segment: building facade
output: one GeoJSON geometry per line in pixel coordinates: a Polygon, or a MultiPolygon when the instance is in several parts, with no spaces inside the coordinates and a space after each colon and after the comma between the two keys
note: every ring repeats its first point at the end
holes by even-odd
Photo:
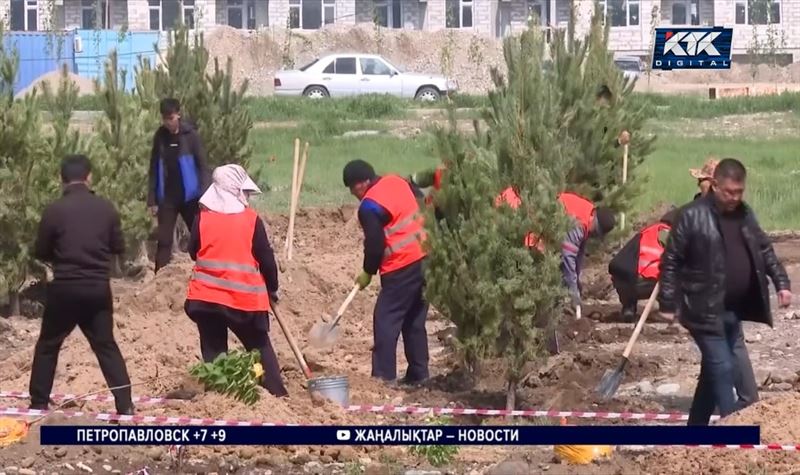
{"type": "Polygon", "coordinates": [[[387,28],[431,31],[449,28],[461,29],[499,38],[517,33],[526,28],[529,20],[536,17],[547,28],[566,28],[570,22],[571,4],[575,4],[575,28],[579,33],[587,29],[596,4],[611,24],[610,48],[619,54],[646,55],[651,47],[654,27],[663,26],[728,26],[734,28],[734,54],[744,54],[757,42],[771,41],[782,51],[800,59],[800,0],[733,0],[99,0],[0,0],[0,15],[11,30],[123,28],[133,31],[169,30],[181,16],[188,25],[209,30],[218,25],[251,30],[271,27],[313,30],[332,24],[376,23],[387,28]]]}

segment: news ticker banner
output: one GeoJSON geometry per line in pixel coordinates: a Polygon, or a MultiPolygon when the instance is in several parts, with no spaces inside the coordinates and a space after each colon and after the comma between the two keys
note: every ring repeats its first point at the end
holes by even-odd
{"type": "Polygon", "coordinates": [[[625,445],[760,445],[760,428],[756,426],[442,426],[275,426],[245,427],[201,426],[182,427],[162,426],[139,427],[133,426],[44,426],[40,427],[40,445],[311,445],[625,445]]]}

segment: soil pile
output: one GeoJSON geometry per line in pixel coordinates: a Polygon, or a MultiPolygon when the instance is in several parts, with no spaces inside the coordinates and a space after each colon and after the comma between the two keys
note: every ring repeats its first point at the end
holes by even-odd
{"type": "MultiPolygon", "coordinates": [[[[350,52],[380,54],[397,66],[411,72],[448,75],[457,80],[461,91],[472,94],[482,93],[493,87],[489,71],[493,66],[504,70],[501,40],[483,35],[457,30],[424,31],[377,28],[373,24],[333,25],[315,31],[304,32],[273,28],[254,31],[244,31],[221,25],[207,35],[206,45],[212,58],[217,57],[223,63],[229,57],[233,58],[234,79],[238,83],[245,79],[250,81],[249,93],[257,96],[273,94],[273,79],[275,72],[283,68],[299,68],[323,54],[350,52]]],[[[733,62],[730,70],[700,71],[654,71],[650,78],[649,90],[673,90],[676,84],[765,83],[800,83],[800,62],[786,67],[752,66],[733,62]]],[[[641,81],[643,88],[647,82],[644,76],[641,81]]]]}
{"type": "MultiPolygon", "coordinates": [[[[61,69],[44,74],[38,78],[26,88],[17,93],[17,97],[22,97],[36,88],[40,91],[43,84],[47,84],[54,93],[58,90],[61,79],[61,69]]],[[[78,96],[91,95],[95,92],[93,79],[81,76],[70,72],[68,77],[78,89],[78,96]]]]}
{"type": "MultiPolygon", "coordinates": [[[[736,474],[757,473],[767,467],[770,474],[780,474],[797,473],[797,468],[800,464],[800,455],[796,452],[780,452],[745,450],[730,450],[724,449],[714,450],[686,448],[684,449],[663,449],[654,451],[646,456],[640,463],[641,469],[651,474],[682,473],[736,474]]],[[[761,443],[795,444],[800,438],[800,421],[797,417],[800,406],[800,395],[792,394],[785,397],[763,400],[721,422],[725,425],[759,425],[761,429],[761,443]]]]}
{"type": "Polygon", "coordinates": [[[436,74],[446,74],[458,80],[460,90],[469,93],[482,93],[491,87],[490,68],[503,63],[502,42],[482,36],[455,30],[429,32],[402,30],[378,29],[371,25],[341,25],[328,27],[312,32],[289,32],[285,29],[268,29],[251,32],[245,32],[222,25],[207,36],[206,43],[210,55],[223,61],[228,57],[234,58],[234,77],[237,82],[248,79],[250,83],[249,93],[253,95],[270,95],[273,91],[273,77],[275,72],[283,68],[298,68],[325,54],[348,52],[380,54],[397,66],[409,72],[436,74]]]}

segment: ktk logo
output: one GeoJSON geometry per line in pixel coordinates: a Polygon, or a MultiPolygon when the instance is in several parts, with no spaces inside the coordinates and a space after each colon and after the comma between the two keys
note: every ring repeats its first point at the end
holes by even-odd
{"type": "Polygon", "coordinates": [[[730,69],[733,33],[732,28],[715,27],[677,28],[657,28],[655,34],[655,41],[652,68],[661,70],[684,69],[730,69]]]}
{"type": "Polygon", "coordinates": [[[698,54],[705,53],[710,56],[718,56],[721,54],[714,45],[714,40],[720,36],[721,32],[714,31],[710,32],[697,32],[680,31],[676,32],[666,32],[665,36],[666,40],[662,54],[672,54],[676,56],[697,56],[698,54]],[[681,43],[685,43],[686,49],[682,48],[681,43]]]}

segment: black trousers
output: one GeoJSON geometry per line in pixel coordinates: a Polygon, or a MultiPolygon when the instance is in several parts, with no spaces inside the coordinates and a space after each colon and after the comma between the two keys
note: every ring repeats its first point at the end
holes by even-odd
{"type": "Polygon", "coordinates": [[[259,350],[264,374],[262,381],[262,386],[275,396],[280,397],[289,395],[281,379],[279,363],[268,334],[269,328],[269,321],[266,312],[245,312],[219,305],[198,301],[187,300],[185,304],[185,310],[190,319],[197,324],[200,338],[201,354],[205,362],[211,362],[219,355],[228,352],[228,330],[232,331],[241,342],[247,351],[255,349],[259,350]]]}
{"type": "Polygon", "coordinates": [[[372,376],[378,378],[391,381],[396,379],[396,351],[399,336],[402,332],[405,355],[408,365],[405,377],[406,382],[416,382],[429,378],[429,357],[426,324],[428,305],[423,296],[424,285],[423,262],[419,261],[404,268],[381,276],[381,287],[373,314],[374,342],[372,353],[372,376]]]}
{"type": "Polygon", "coordinates": [[[169,263],[171,259],[174,237],[175,228],[179,214],[190,231],[191,231],[199,209],[198,200],[194,200],[180,205],[165,203],[158,206],[157,217],[158,224],[157,237],[157,249],[155,259],[155,271],[157,271],[169,263]]]}
{"type": "Polygon", "coordinates": [[[635,282],[627,280],[612,277],[612,282],[619,297],[622,308],[623,316],[629,319],[635,319],[637,312],[637,301],[649,299],[657,281],[653,279],[647,279],[637,278],[635,282]]]}
{"type": "MultiPolygon", "coordinates": [[[[109,387],[128,386],[130,381],[125,362],[113,335],[113,302],[111,290],[108,282],[93,282],[65,283],[56,281],[48,285],[46,304],[41,326],[40,336],[36,344],[29,388],[32,408],[47,409],[52,388],[60,350],[64,341],[76,326],[83,332],[98,360],[101,371],[109,387]]],[[[133,407],[130,387],[113,390],[117,411],[121,413],[132,413],[133,407]]]]}

